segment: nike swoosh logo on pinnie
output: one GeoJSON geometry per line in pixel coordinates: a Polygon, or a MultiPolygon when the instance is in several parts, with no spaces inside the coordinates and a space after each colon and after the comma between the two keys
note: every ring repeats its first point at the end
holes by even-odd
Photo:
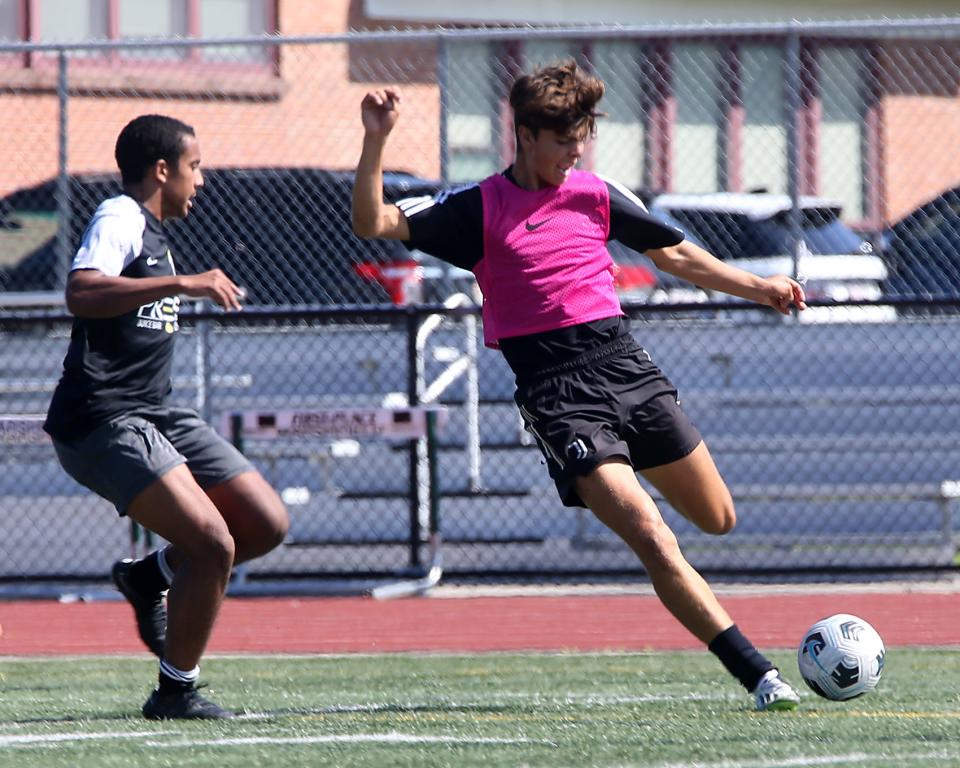
{"type": "Polygon", "coordinates": [[[536,223],[532,223],[529,221],[525,222],[526,229],[529,233],[535,231],[549,221],[551,217],[536,223]]]}
{"type": "Polygon", "coordinates": [[[158,258],[156,257],[148,257],[146,260],[146,264],[149,266],[153,266],[157,264],[158,262],[158,258]]]}

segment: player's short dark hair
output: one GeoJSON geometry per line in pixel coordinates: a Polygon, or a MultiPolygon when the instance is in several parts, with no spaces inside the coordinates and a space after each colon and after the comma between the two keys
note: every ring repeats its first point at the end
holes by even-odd
{"type": "Polygon", "coordinates": [[[162,159],[175,168],[183,151],[183,136],[195,136],[193,127],[177,119],[162,115],[150,114],[140,116],[128,123],[119,134],[115,149],[115,157],[124,183],[136,183],[142,180],[149,169],[162,159]]]}
{"type": "Polygon", "coordinates": [[[603,81],[581,69],[573,58],[535,69],[532,73],[519,77],[514,83],[510,92],[510,104],[514,112],[515,131],[522,125],[528,127],[536,133],[541,129],[551,130],[561,135],[570,135],[586,128],[586,134],[594,135],[596,127],[596,118],[605,114],[596,110],[596,106],[604,94],[605,87],[603,81]]]}

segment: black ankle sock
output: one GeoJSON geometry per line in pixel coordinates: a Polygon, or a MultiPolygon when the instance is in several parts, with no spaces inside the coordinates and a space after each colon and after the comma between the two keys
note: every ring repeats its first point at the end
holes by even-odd
{"type": "Polygon", "coordinates": [[[761,654],[741,632],[737,626],[733,625],[713,639],[708,646],[709,650],[716,655],[728,671],[741,682],[748,691],[752,691],[766,672],[774,668],[773,664],[761,654]]]}
{"type": "Polygon", "coordinates": [[[160,568],[158,560],[159,551],[155,551],[141,560],[135,562],[130,569],[130,578],[132,582],[139,590],[149,593],[159,593],[168,589],[169,585],[160,568]]]}

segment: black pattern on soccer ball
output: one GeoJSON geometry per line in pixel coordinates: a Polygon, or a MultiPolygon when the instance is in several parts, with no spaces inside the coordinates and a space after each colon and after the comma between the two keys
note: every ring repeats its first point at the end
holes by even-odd
{"type": "Polygon", "coordinates": [[[822,633],[816,632],[806,637],[803,643],[803,653],[812,655],[814,657],[818,656],[825,646],[825,642],[822,633]]]}
{"type": "Polygon", "coordinates": [[[841,660],[831,672],[831,676],[839,689],[845,689],[850,687],[858,682],[860,678],[860,669],[859,664],[855,661],[852,667],[847,665],[845,660],[841,660]]]}

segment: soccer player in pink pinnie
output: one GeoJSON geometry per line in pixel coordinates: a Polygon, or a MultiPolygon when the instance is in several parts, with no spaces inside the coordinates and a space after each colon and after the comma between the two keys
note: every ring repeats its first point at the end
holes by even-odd
{"type": "Polygon", "coordinates": [[[699,432],[680,408],[676,389],[631,334],[614,286],[613,263],[605,244],[611,238],[650,256],[658,268],[709,290],[722,291],[784,312],[806,308],[803,288],[789,276],[763,278],[725,264],[646,211],[641,201],[619,183],[575,168],[595,130],[605,85],[569,59],[517,78],[510,92],[517,148],[515,162],[503,172],[466,187],[390,205],[383,200],[382,159],[387,140],[401,113],[401,94],[395,87],[372,91],[362,99],[363,147],[357,169],[352,210],[353,229],[361,237],[396,239],[474,273],[483,296],[484,343],[501,351],[516,377],[515,398],[528,430],[535,436],[564,505],[587,507],[632,548],[643,564],[663,605],[705,645],[750,693],[758,710],[794,710],[800,698],[771,662],[744,636],[703,578],[687,562],[656,504],[637,479],[637,472],[661,492],[670,505],[707,533],[729,533],[736,521],[733,500],[699,432]]]}

